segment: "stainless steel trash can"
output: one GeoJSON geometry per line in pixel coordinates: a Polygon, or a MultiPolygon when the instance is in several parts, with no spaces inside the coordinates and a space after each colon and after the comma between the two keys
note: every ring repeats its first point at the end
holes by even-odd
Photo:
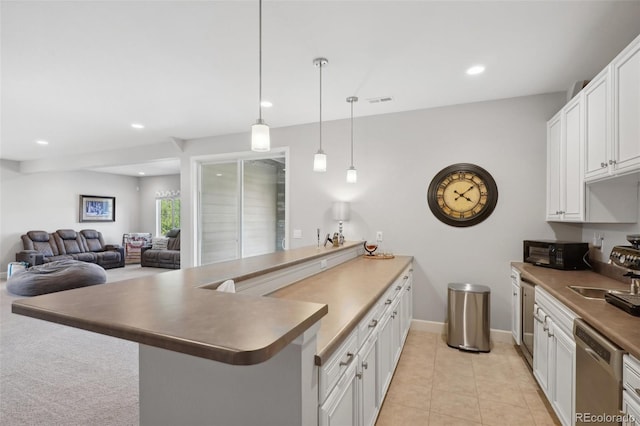
{"type": "Polygon", "coordinates": [[[467,351],[490,352],[490,288],[486,286],[463,283],[449,283],[448,288],[447,333],[447,344],[452,347],[467,351]]]}

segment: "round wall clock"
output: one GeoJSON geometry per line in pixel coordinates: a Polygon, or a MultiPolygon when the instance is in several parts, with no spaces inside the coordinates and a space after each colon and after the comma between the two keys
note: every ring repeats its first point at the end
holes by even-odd
{"type": "Polygon", "coordinates": [[[498,197],[497,186],[492,176],[484,169],[476,165],[467,163],[458,163],[445,168],[435,175],[429,186],[427,195],[429,207],[434,215],[442,222],[452,226],[463,227],[475,225],[486,219],[493,211],[496,205],[498,197]]]}

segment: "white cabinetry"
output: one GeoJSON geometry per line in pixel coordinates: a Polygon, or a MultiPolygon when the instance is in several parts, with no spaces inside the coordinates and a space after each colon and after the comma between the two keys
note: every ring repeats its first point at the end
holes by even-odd
{"type": "Polygon", "coordinates": [[[614,107],[613,111],[614,123],[613,128],[614,132],[613,139],[614,150],[610,159],[614,174],[640,171],[640,37],[637,37],[612,63],[614,107]]]}
{"type": "Polygon", "coordinates": [[[547,214],[548,220],[577,221],[584,221],[584,182],[582,170],[582,155],[583,139],[582,96],[578,95],[563,108],[558,116],[554,117],[548,124],[548,189],[547,214]]]}
{"type": "Polygon", "coordinates": [[[611,118],[611,107],[612,109],[610,82],[610,67],[607,67],[584,88],[585,129],[585,181],[594,180],[608,175],[609,161],[612,150],[611,143],[612,139],[611,118]]]}
{"type": "Polygon", "coordinates": [[[575,356],[576,350],[572,332],[573,320],[578,316],[538,286],[536,286],[535,291],[536,305],[534,309],[535,324],[534,329],[534,363],[533,368],[535,377],[563,425],[574,425],[575,401],[575,356]]]}
{"type": "Polygon", "coordinates": [[[319,426],[373,426],[376,420],[402,350],[410,325],[412,313],[412,270],[410,265],[365,315],[359,324],[324,365],[319,368],[319,426]]]}
{"type": "Polygon", "coordinates": [[[518,270],[512,267],[511,272],[511,290],[512,294],[511,299],[511,325],[513,338],[517,346],[521,344],[521,332],[522,328],[521,323],[521,310],[520,279],[520,274],[518,270]]]}
{"type": "Polygon", "coordinates": [[[629,425],[640,426],[640,361],[628,354],[623,357],[623,405],[622,410],[625,415],[624,425],[629,425]]]}

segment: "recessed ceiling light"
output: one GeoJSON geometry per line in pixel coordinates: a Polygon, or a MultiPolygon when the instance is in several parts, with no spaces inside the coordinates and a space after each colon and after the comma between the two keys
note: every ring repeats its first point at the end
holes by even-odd
{"type": "Polygon", "coordinates": [[[36,143],[40,145],[44,146],[49,144],[49,142],[45,140],[37,140],[36,143]]]}
{"type": "Polygon", "coordinates": [[[138,175],[142,175],[140,176],[145,175],[145,172],[141,171],[140,171],[139,170],[138,175]]]}
{"type": "Polygon", "coordinates": [[[143,124],[137,123],[132,123],[131,126],[132,128],[139,129],[144,129],[145,126],[143,124]]]}
{"type": "Polygon", "coordinates": [[[261,106],[265,108],[269,108],[273,106],[272,102],[271,102],[267,100],[264,100],[260,102],[261,106]]]}
{"type": "Polygon", "coordinates": [[[481,65],[475,65],[467,69],[466,73],[469,75],[475,75],[483,73],[485,70],[485,66],[481,65]]]}

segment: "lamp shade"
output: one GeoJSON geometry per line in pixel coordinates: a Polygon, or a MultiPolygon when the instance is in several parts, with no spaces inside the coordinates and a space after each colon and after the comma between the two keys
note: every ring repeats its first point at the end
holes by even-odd
{"type": "Polygon", "coordinates": [[[356,183],[357,181],[357,172],[355,168],[356,167],[351,166],[347,171],[346,179],[347,183],[356,183]]]}
{"type": "Polygon", "coordinates": [[[350,203],[341,201],[334,202],[332,211],[333,213],[333,219],[337,221],[348,221],[350,218],[350,203]]]}
{"type": "Polygon", "coordinates": [[[252,125],[251,146],[252,151],[261,152],[265,152],[270,150],[270,134],[269,127],[261,120],[257,120],[259,121],[252,125]]]}
{"type": "Polygon", "coordinates": [[[320,150],[314,155],[314,159],[313,170],[316,172],[326,172],[327,164],[327,157],[325,153],[321,150],[320,150]]]}

